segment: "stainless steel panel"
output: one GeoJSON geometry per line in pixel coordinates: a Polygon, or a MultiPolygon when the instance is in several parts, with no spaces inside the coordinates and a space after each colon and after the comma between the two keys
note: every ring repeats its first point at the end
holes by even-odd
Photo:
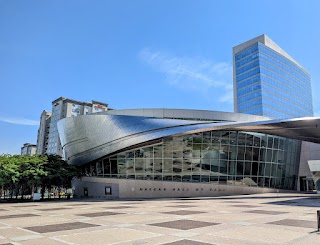
{"type": "MultiPolygon", "coordinates": [[[[214,130],[229,130],[255,132],[270,134],[312,142],[316,143],[320,143],[320,132],[318,126],[320,123],[320,118],[304,118],[285,120],[251,121],[253,122],[234,122],[212,123],[197,121],[193,121],[146,117],[140,116],[108,115],[100,113],[62,119],[58,123],[58,129],[66,160],[71,164],[81,165],[88,162],[128,147],[152,140],[179,134],[189,134],[199,132],[214,130]]],[[[134,115],[138,112],[134,110],[134,115]]]]}

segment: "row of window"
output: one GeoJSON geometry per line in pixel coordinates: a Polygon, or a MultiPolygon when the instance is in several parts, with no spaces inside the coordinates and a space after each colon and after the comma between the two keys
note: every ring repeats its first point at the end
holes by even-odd
{"type": "MultiPolygon", "coordinates": [[[[153,181],[166,181],[181,182],[204,183],[209,183],[214,185],[210,189],[210,191],[224,191],[224,189],[217,188],[217,185],[243,186],[250,187],[254,187],[271,188],[293,190],[295,189],[295,183],[296,185],[295,177],[275,178],[265,177],[235,176],[219,175],[221,176],[198,175],[162,175],[157,174],[135,175],[115,175],[107,176],[97,175],[100,177],[112,178],[125,179],[146,180],[153,181]]],[[[172,191],[189,191],[189,188],[172,188],[172,191]]],[[[85,175],[88,176],[97,176],[96,172],[91,172],[87,171],[85,175]]],[[[140,191],[147,190],[151,191],[151,190],[155,191],[156,188],[140,188],[140,191]]],[[[200,187],[195,189],[198,191],[203,191],[203,188],[200,187]]],[[[167,188],[163,188],[163,192],[167,190],[167,188]]],[[[161,188],[156,190],[161,191],[161,188]]]]}
{"type": "Polygon", "coordinates": [[[247,65],[244,66],[240,68],[236,69],[236,75],[238,75],[251,69],[257,66],[259,66],[259,60],[256,60],[252,62],[247,65]]]}
{"type": "MultiPolygon", "coordinates": [[[[264,100],[262,101],[261,97],[249,101],[245,101],[244,103],[238,105],[238,111],[242,113],[249,113],[249,110],[251,110],[258,106],[262,107],[269,106],[273,106],[274,109],[274,106],[275,102],[280,106],[276,108],[275,109],[280,113],[276,115],[282,116],[277,118],[288,118],[301,117],[302,115],[307,116],[305,112],[303,113],[296,110],[292,108],[288,108],[288,106],[287,105],[283,103],[283,99],[278,99],[280,98],[274,95],[265,93],[264,96],[264,100]]],[[[275,118],[274,113],[272,117],[268,112],[268,114],[264,113],[266,112],[263,108],[263,111],[262,115],[268,117],[275,118]]]]}
{"type": "Polygon", "coordinates": [[[243,110],[244,113],[249,114],[259,115],[263,115],[262,108],[260,107],[256,107],[258,108],[251,109],[243,110]]]}
{"type": "Polygon", "coordinates": [[[206,132],[194,134],[194,136],[184,136],[174,138],[173,143],[167,142],[167,140],[164,141],[163,145],[150,147],[151,148],[144,148],[143,152],[140,150],[132,151],[128,151],[124,153],[120,153],[117,155],[121,158],[145,157],[152,157],[152,154],[160,153],[160,157],[162,157],[162,149],[165,149],[167,154],[169,150],[170,151],[178,152],[176,151],[183,151],[184,153],[188,153],[187,149],[188,150],[195,150],[197,149],[208,150],[229,151],[233,145],[238,145],[240,146],[245,145],[250,148],[252,147],[256,147],[273,148],[279,150],[293,151],[296,152],[300,150],[293,147],[291,140],[283,138],[262,135],[260,134],[250,133],[246,134],[242,132],[230,131],[215,131],[213,132],[206,132]]]}
{"type": "Polygon", "coordinates": [[[259,55],[260,58],[261,56],[261,60],[264,60],[270,64],[274,65],[274,66],[279,68],[279,67],[288,74],[290,74],[299,79],[300,81],[301,82],[307,85],[310,85],[310,77],[306,76],[305,73],[304,73],[299,70],[301,72],[298,72],[290,67],[290,68],[282,63],[276,60],[261,52],[259,55]]]}
{"type": "Polygon", "coordinates": [[[284,112],[280,110],[278,109],[280,108],[275,108],[272,103],[268,103],[270,104],[264,104],[264,106],[263,111],[265,116],[272,118],[280,118],[297,117],[292,115],[284,112]]]}
{"type": "Polygon", "coordinates": [[[288,74],[292,75],[297,78],[299,79],[300,83],[310,86],[310,77],[304,73],[301,69],[297,68],[293,65],[294,66],[289,66],[284,64],[273,57],[272,59],[270,56],[270,52],[264,53],[265,52],[260,52],[252,55],[240,61],[236,62],[236,74],[238,74],[250,69],[257,65],[258,65],[258,60],[255,61],[253,60],[260,58],[259,60],[263,60],[268,63],[273,65],[277,68],[279,68],[288,74]],[[247,65],[243,67],[242,68],[243,65],[247,65]]]}
{"type": "Polygon", "coordinates": [[[239,145],[235,145],[231,147],[221,146],[220,150],[208,149],[201,149],[201,145],[197,150],[197,146],[194,146],[192,150],[187,150],[183,152],[171,152],[166,151],[161,154],[158,152],[154,154],[154,157],[136,157],[122,158],[118,157],[118,161],[122,162],[126,159],[130,159],[130,161],[134,159],[148,159],[149,163],[153,159],[166,159],[173,160],[175,164],[196,163],[209,164],[219,166],[219,162],[224,163],[228,161],[234,161],[245,160],[261,162],[270,162],[277,163],[281,164],[294,162],[295,152],[292,152],[274,149],[260,149],[256,147],[246,147],[239,145]]]}
{"type": "Polygon", "coordinates": [[[261,106],[262,105],[258,105],[258,106],[251,108],[251,107],[247,109],[242,111],[242,113],[251,114],[259,115],[272,118],[287,118],[288,116],[288,114],[281,112],[277,111],[276,108],[272,108],[272,109],[267,108],[267,105],[264,105],[263,112],[261,106]]]}
{"type": "Polygon", "coordinates": [[[90,171],[87,166],[84,168],[86,173],[90,172],[99,176],[104,176],[108,177],[112,175],[161,175],[168,176],[172,175],[181,176],[191,175],[210,176],[223,176],[225,175],[241,177],[245,176],[258,177],[274,177],[279,178],[284,177],[291,177],[296,175],[298,168],[292,165],[281,165],[269,163],[263,163],[243,161],[233,162],[227,163],[222,166],[218,166],[207,164],[200,164],[191,166],[190,164],[185,164],[181,166],[173,163],[168,159],[164,159],[164,162],[153,163],[153,162],[145,164],[138,161],[129,161],[122,163],[117,162],[109,158],[102,161],[90,164],[90,171]]]}
{"type": "MultiPolygon", "coordinates": [[[[287,107],[292,109],[292,113],[294,112],[298,116],[312,116],[313,112],[312,109],[312,105],[306,103],[301,99],[296,97],[296,94],[294,94],[289,91],[282,91],[274,87],[268,84],[263,82],[260,86],[260,84],[253,85],[246,87],[238,92],[237,95],[238,96],[237,100],[239,104],[247,101],[261,96],[261,88],[263,91],[265,98],[271,97],[274,101],[278,101],[282,106],[287,107]],[[291,105],[296,105],[296,107],[292,108],[291,105]]],[[[269,78],[264,77],[260,80],[265,80],[269,78]]]]}
{"type": "Polygon", "coordinates": [[[264,139],[252,136],[247,138],[243,135],[237,139],[229,138],[224,138],[218,139],[218,141],[214,143],[189,143],[183,142],[172,144],[164,142],[163,144],[152,147],[146,147],[133,151],[129,151],[122,153],[120,153],[114,158],[122,161],[125,159],[161,159],[166,158],[173,159],[177,162],[182,161],[188,161],[196,163],[205,162],[213,160],[212,164],[218,163],[218,160],[227,160],[231,161],[236,160],[246,160],[261,161],[281,163],[294,161],[293,158],[295,153],[299,152],[299,144],[294,144],[287,140],[269,137],[264,139]]]}
{"type": "MultiPolygon", "coordinates": [[[[242,87],[244,87],[251,83],[255,82],[259,80],[259,77],[255,77],[246,81],[247,82],[239,83],[242,81],[250,77],[259,73],[268,75],[269,76],[281,82],[281,83],[291,87],[293,86],[296,88],[300,88],[298,92],[300,96],[301,93],[301,97],[303,97],[307,99],[306,95],[310,95],[311,98],[311,86],[301,86],[301,85],[298,81],[294,80],[293,79],[289,80],[286,78],[282,77],[278,70],[272,66],[262,61],[260,69],[258,68],[253,69],[241,75],[237,75],[236,80],[237,78],[237,85],[238,89],[242,87]],[[268,70],[268,69],[272,69],[274,71],[273,72],[268,70]],[[294,85],[293,84],[289,83],[294,83],[294,85]]],[[[309,100],[306,101],[310,101],[310,98],[309,100]]]]}
{"type": "Polygon", "coordinates": [[[247,111],[253,107],[260,106],[262,105],[262,100],[261,95],[260,97],[250,101],[248,101],[242,104],[238,105],[238,111],[241,113],[247,113],[247,111]]]}
{"type": "Polygon", "coordinates": [[[293,188],[298,169],[300,144],[298,141],[274,136],[255,133],[249,133],[230,131],[213,131],[184,136],[165,138],[161,144],[139,148],[125,152],[85,165],[83,171],[89,176],[97,176],[111,178],[143,179],[150,180],[204,182],[232,180],[234,185],[236,179],[246,185],[258,186],[259,179],[262,186],[266,186],[265,181],[270,182],[270,179],[278,178],[279,188],[287,188],[285,182],[290,182],[289,186],[293,188]],[[211,142],[222,143],[225,139],[231,144],[232,141],[243,142],[247,145],[239,146],[234,145],[226,146],[220,144],[218,148],[211,149],[207,146],[217,147],[214,143],[209,144],[203,142],[211,142]],[[266,147],[276,147],[269,149],[254,147],[256,145],[263,145],[266,147]],[[182,157],[186,155],[199,156],[186,159],[182,157]],[[175,158],[178,154],[181,158],[175,158]],[[219,135],[218,141],[215,137],[219,135]]]}
{"type": "Polygon", "coordinates": [[[298,116],[312,116],[312,112],[311,108],[306,105],[301,103],[298,98],[294,95],[291,96],[284,93],[272,87],[265,84],[262,84],[262,86],[264,98],[268,99],[269,98],[273,100],[271,101],[278,103],[280,109],[280,106],[286,108],[291,109],[291,112],[296,114],[298,116]]]}
{"type": "Polygon", "coordinates": [[[251,93],[257,90],[261,90],[261,86],[260,83],[257,83],[257,84],[246,87],[244,89],[240,90],[237,92],[237,96],[239,97],[246,94],[251,93]]]}
{"type": "MultiPolygon", "coordinates": [[[[261,74],[263,74],[269,77],[273,80],[279,81],[286,86],[291,83],[290,82],[290,81],[270,71],[269,70],[262,67],[261,68],[261,74]]],[[[301,89],[298,94],[299,94],[299,99],[300,97],[304,97],[308,95],[309,95],[309,100],[306,100],[311,102],[311,91],[306,91],[306,88],[305,90],[301,89]],[[302,90],[304,91],[301,91],[302,90]]],[[[299,89],[302,87],[298,87],[299,89]]],[[[288,85],[289,86],[291,85],[288,85]]],[[[285,90],[285,87],[284,88],[285,90]]]]}
{"type": "Polygon", "coordinates": [[[257,43],[253,45],[248,48],[247,49],[240,52],[235,55],[235,60],[237,61],[257,51],[258,49],[258,45],[257,43]]]}
{"type": "Polygon", "coordinates": [[[236,62],[235,65],[236,63],[236,68],[238,68],[254,60],[255,58],[256,60],[259,56],[258,50],[257,53],[255,53],[250,56],[246,58],[236,62]]]}
{"type": "Polygon", "coordinates": [[[265,94],[262,107],[265,106],[274,107],[276,106],[277,111],[281,112],[287,115],[286,118],[293,118],[305,116],[305,112],[301,112],[290,106],[289,105],[291,104],[286,102],[286,101],[281,98],[277,97],[276,95],[270,94],[265,93],[265,94]]]}
{"type": "Polygon", "coordinates": [[[236,78],[237,83],[252,76],[256,74],[259,74],[260,73],[260,69],[259,68],[255,68],[255,69],[249,71],[241,75],[237,75],[236,78]]]}
{"type": "Polygon", "coordinates": [[[244,102],[248,102],[253,99],[260,98],[261,98],[261,91],[256,91],[256,92],[245,95],[241,97],[238,97],[237,100],[238,105],[239,105],[244,102]]]}
{"type": "Polygon", "coordinates": [[[255,83],[259,81],[260,81],[260,76],[258,75],[255,76],[247,80],[244,80],[240,82],[237,81],[236,87],[237,85],[237,91],[238,91],[243,88],[247,86],[255,83]]]}
{"type": "Polygon", "coordinates": [[[306,80],[310,80],[310,76],[307,74],[299,67],[291,61],[281,55],[269,48],[264,45],[259,45],[259,50],[261,50],[276,60],[277,60],[286,65],[296,72],[300,74],[300,75],[305,77],[306,80]]]}
{"type": "MultiPolygon", "coordinates": [[[[253,53],[259,50],[260,51],[262,51],[269,56],[264,58],[269,59],[271,63],[278,62],[279,67],[283,67],[282,63],[283,64],[290,68],[292,70],[293,70],[294,74],[297,74],[297,76],[305,78],[301,80],[311,81],[310,80],[310,76],[302,69],[291,61],[275,51],[268,47],[260,43],[256,43],[249,47],[245,50],[240,52],[235,56],[236,66],[237,67],[238,67],[248,62],[250,62],[250,60],[254,59],[256,54],[241,61],[243,61],[244,62],[240,62],[240,60],[253,53]],[[273,59],[271,61],[269,57],[273,59]]],[[[289,71],[289,73],[292,73],[292,71],[289,71]]]]}
{"type": "Polygon", "coordinates": [[[278,90],[281,90],[294,97],[296,97],[298,93],[299,94],[299,98],[297,102],[303,105],[307,108],[312,108],[312,102],[311,97],[308,97],[300,91],[294,85],[290,83],[284,84],[282,82],[278,81],[275,80],[277,79],[272,79],[268,77],[261,74],[261,78],[260,78],[262,83],[270,85],[278,90]]]}
{"type": "Polygon", "coordinates": [[[262,60],[260,60],[260,65],[265,68],[281,77],[286,79],[286,80],[291,82],[295,84],[298,88],[303,90],[306,94],[307,93],[311,94],[311,90],[310,81],[304,83],[300,80],[288,73],[282,71],[276,67],[262,60]]]}

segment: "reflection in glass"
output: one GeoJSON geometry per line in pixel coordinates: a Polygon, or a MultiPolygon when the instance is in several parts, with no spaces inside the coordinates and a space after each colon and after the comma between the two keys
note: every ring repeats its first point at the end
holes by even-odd
{"type": "Polygon", "coordinates": [[[300,142],[298,141],[275,136],[256,133],[251,133],[231,131],[209,131],[201,133],[164,138],[161,143],[146,146],[128,150],[106,158],[95,161],[84,166],[83,170],[87,176],[94,176],[110,178],[119,178],[164,181],[189,182],[200,182],[224,185],[267,187],[287,189],[294,189],[298,170],[300,142]]]}

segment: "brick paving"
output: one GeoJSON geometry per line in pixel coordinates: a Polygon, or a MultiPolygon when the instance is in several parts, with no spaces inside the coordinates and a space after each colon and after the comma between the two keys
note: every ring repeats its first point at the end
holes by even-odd
{"type": "MultiPolygon", "coordinates": [[[[269,224],[273,224],[287,226],[292,226],[306,228],[316,228],[317,226],[317,222],[315,221],[302,220],[290,219],[283,219],[278,221],[267,223],[269,224]]],[[[320,241],[319,239],[319,243],[320,245],[320,241]]],[[[320,237],[319,238],[320,240],[320,237]]]]}
{"type": "Polygon", "coordinates": [[[138,245],[142,244],[157,245],[205,245],[212,244],[227,245],[232,244],[259,245],[284,244],[288,245],[311,244],[320,244],[320,234],[317,230],[316,211],[320,209],[320,196],[304,194],[262,194],[238,196],[173,199],[119,200],[100,200],[88,199],[17,204],[7,203],[1,203],[0,214],[0,245],[8,244],[15,245],[61,245],[65,244],[82,245],[104,245],[108,244],[121,245],[138,245]]]}
{"type": "Polygon", "coordinates": [[[167,228],[184,230],[188,230],[197,228],[216,225],[220,224],[218,223],[213,223],[200,221],[190,220],[174,220],[176,221],[172,221],[160,223],[151,224],[151,225],[156,226],[167,228]]]}
{"type": "Polygon", "coordinates": [[[38,216],[34,214],[14,214],[12,215],[6,215],[0,216],[0,219],[7,219],[18,218],[22,218],[31,217],[38,216]]]}
{"type": "Polygon", "coordinates": [[[87,224],[89,223],[76,222],[73,222],[69,223],[63,223],[50,225],[46,225],[29,227],[27,227],[23,228],[38,233],[45,233],[61,231],[78,229],[82,229],[85,228],[98,226],[99,225],[87,224]]]}

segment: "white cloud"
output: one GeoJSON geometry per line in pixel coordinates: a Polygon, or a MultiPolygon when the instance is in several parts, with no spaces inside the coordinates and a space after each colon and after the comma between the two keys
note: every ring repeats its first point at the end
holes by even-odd
{"type": "Polygon", "coordinates": [[[214,62],[211,60],[201,58],[179,57],[166,53],[158,51],[154,51],[147,48],[140,51],[139,56],[143,61],[157,71],[165,74],[168,83],[180,89],[196,91],[203,94],[207,97],[210,89],[222,89],[218,92],[220,93],[219,101],[231,103],[233,102],[233,96],[232,89],[233,91],[232,76],[232,65],[225,62],[214,62]]]}
{"type": "Polygon", "coordinates": [[[0,121],[3,122],[9,123],[12,124],[24,125],[37,126],[39,125],[39,121],[35,120],[26,119],[18,118],[8,118],[0,117],[0,121]]]}

